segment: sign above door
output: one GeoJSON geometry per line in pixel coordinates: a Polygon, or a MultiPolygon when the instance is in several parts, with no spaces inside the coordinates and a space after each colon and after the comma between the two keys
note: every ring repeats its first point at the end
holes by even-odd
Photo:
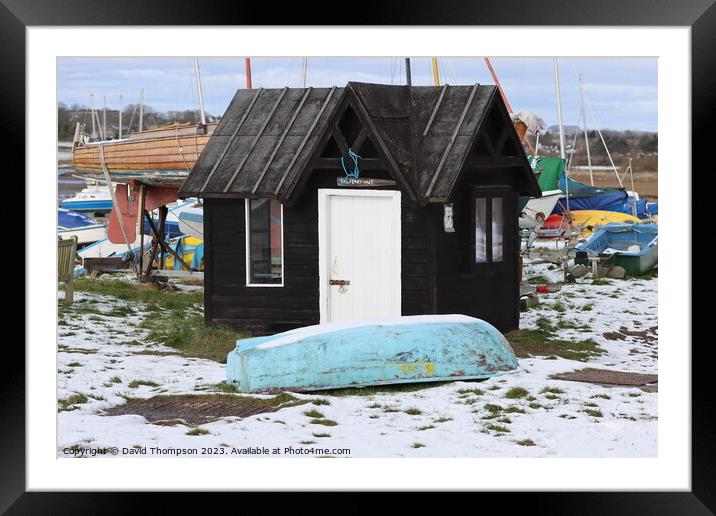
{"type": "Polygon", "coordinates": [[[337,180],[337,186],[364,187],[393,186],[397,185],[395,181],[386,179],[370,178],[339,177],[337,180]]]}

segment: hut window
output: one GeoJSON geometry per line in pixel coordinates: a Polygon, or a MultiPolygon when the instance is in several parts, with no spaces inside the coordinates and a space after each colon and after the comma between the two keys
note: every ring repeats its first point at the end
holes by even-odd
{"type": "Polygon", "coordinates": [[[504,199],[501,197],[477,197],[475,200],[475,263],[480,263],[503,262],[504,211],[504,199]]]}
{"type": "Polygon", "coordinates": [[[267,199],[246,199],[246,213],[247,285],[274,286],[281,286],[283,282],[283,207],[278,201],[267,199]]]}

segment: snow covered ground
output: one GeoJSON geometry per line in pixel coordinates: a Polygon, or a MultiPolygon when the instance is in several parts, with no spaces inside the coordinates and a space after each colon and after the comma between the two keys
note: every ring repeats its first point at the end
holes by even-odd
{"type": "MultiPolygon", "coordinates": [[[[593,338],[606,353],[585,362],[549,357],[520,359],[520,368],[516,373],[479,382],[454,382],[407,392],[384,392],[366,395],[295,394],[309,403],[243,418],[229,417],[195,427],[187,424],[158,425],[138,415],[104,416],[105,409],[125,403],[125,397],[148,398],[161,394],[202,394],[225,379],[225,365],[208,360],[181,357],[171,348],[146,342],[147,331],[137,327],[143,316],[122,314],[123,302],[112,298],[77,292],[74,311],[60,319],[58,360],[58,456],[91,456],[99,448],[117,452],[117,456],[163,456],[180,453],[231,457],[252,454],[266,447],[266,456],[437,457],[655,457],[657,453],[657,393],[634,388],[612,387],[552,379],[550,375],[588,367],[657,374],[657,279],[610,280],[606,285],[593,285],[590,275],[553,293],[540,295],[541,304],[522,314],[521,329],[535,329],[541,318],[571,322],[554,333],[564,340],[593,338]],[[304,413],[315,409],[336,426],[317,425],[304,413]],[[102,312],[81,309],[86,306],[101,307],[102,312]],[[280,456],[271,452],[280,447],[280,456]]],[[[541,265],[528,267],[524,277],[542,276],[553,281],[561,280],[561,269],[541,265]]]]}

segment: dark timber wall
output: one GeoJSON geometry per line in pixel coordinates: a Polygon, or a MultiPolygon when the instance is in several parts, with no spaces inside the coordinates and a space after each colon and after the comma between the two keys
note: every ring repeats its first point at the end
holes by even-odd
{"type": "MultiPolygon", "coordinates": [[[[205,249],[205,321],[247,330],[257,334],[275,333],[297,327],[319,323],[319,268],[317,192],[319,188],[336,188],[336,177],[343,175],[334,171],[315,171],[298,201],[292,207],[284,206],[284,287],[246,287],[245,199],[204,199],[205,240],[210,243],[205,249]]],[[[402,246],[401,253],[402,315],[434,313],[434,251],[429,234],[428,209],[409,205],[404,195],[401,217],[402,246]]],[[[371,177],[389,179],[389,174],[372,170],[371,177]]]]}

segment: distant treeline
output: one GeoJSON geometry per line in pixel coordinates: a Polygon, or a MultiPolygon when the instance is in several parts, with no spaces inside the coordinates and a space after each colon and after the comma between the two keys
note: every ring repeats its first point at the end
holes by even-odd
{"type": "MultiPolygon", "coordinates": [[[[63,103],[58,103],[58,141],[69,141],[73,138],[76,122],[84,125],[86,134],[92,134],[92,123],[91,108],[83,105],[75,104],[69,106],[63,103]]],[[[151,106],[143,105],[143,129],[150,129],[175,122],[199,122],[199,113],[195,110],[172,111],[162,112],[154,110],[151,106]]],[[[103,113],[102,108],[96,109],[95,130],[98,138],[100,137],[103,123],[106,128],[105,140],[118,137],[119,131],[119,110],[106,109],[106,122],[103,122],[103,113]]],[[[130,132],[135,132],[139,130],[139,104],[128,104],[122,108],[122,135],[126,136],[130,132]]],[[[218,118],[206,113],[206,121],[214,121],[218,118]]]]}
{"type": "MultiPolygon", "coordinates": [[[[632,158],[634,171],[658,171],[658,134],[649,132],[627,130],[623,131],[611,130],[602,130],[603,137],[612,159],[617,166],[623,168],[627,158],[632,158]]],[[[586,165],[588,161],[584,136],[583,132],[576,133],[566,134],[566,151],[568,155],[573,153],[572,165],[586,165]]],[[[597,130],[588,131],[588,136],[591,161],[593,165],[604,166],[611,164],[597,130]]],[[[552,131],[540,136],[538,154],[559,156],[559,134],[552,131]]]]}

